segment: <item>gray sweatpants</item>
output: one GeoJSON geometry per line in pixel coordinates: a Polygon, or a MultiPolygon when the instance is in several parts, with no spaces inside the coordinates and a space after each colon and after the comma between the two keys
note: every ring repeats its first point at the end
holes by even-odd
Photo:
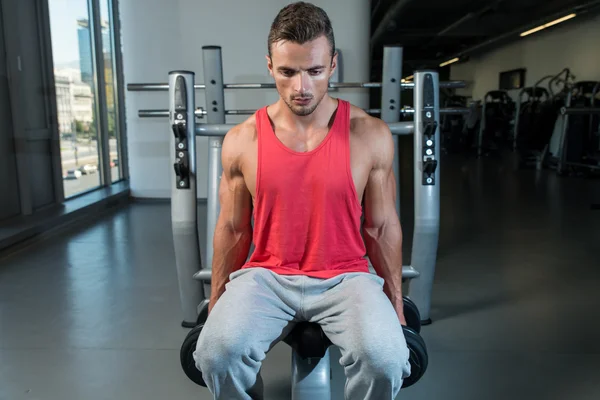
{"type": "Polygon", "coordinates": [[[393,400],[401,388],[404,378],[410,375],[409,353],[398,317],[389,299],[383,291],[383,279],[377,275],[365,273],[348,273],[329,279],[279,275],[263,268],[251,268],[232,272],[225,291],[212,310],[198,340],[194,359],[214,399],[263,399],[263,385],[260,369],[268,351],[288,334],[298,321],[318,322],[327,336],[341,351],[340,363],[346,374],[345,398],[352,400],[393,400]]]}

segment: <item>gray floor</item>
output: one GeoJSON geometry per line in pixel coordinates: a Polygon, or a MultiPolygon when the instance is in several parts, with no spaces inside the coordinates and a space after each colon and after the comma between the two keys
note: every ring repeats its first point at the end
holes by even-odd
{"type": "MultiPolygon", "coordinates": [[[[429,348],[430,362],[428,373],[418,384],[401,392],[400,399],[557,399],[597,400],[600,396],[600,256],[600,211],[590,211],[590,201],[600,202],[600,181],[558,178],[551,172],[514,172],[507,163],[469,161],[447,162],[443,170],[442,228],[432,310],[433,324],[422,331],[429,348]]],[[[179,365],[179,348],[186,331],[181,328],[172,243],[170,237],[170,213],[168,204],[136,204],[83,228],[0,259],[0,400],[132,399],[210,399],[208,390],[194,385],[184,376],[179,365]]],[[[264,365],[267,399],[289,399],[290,350],[282,343],[272,350],[264,365]]],[[[410,238],[410,212],[403,213],[406,236],[410,238]]]]}

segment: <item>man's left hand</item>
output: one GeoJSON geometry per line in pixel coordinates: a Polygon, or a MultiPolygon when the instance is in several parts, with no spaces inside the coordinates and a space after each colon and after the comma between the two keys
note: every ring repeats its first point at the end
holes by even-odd
{"type": "Polygon", "coordinates": [[[403,301],[401,297],[400,299],[393,302],[394,308],[402,325],[406,326],[407,324],[405,319],[403,309],[404,311],[403,301]]]}

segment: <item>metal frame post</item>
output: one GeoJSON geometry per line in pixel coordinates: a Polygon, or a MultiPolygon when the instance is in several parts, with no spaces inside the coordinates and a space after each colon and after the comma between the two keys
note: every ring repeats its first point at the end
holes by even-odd
{"type": "Polygon", "coordinates": [[[97,135],[99,164],[101,176],[101,186],[110,186],[112,183],[112,177],[110,163],[110,152],[108,132],[108,121],[107,104],[103,42],[101,27],[101,20],[99,0],[88,0],[88,8],[90,12],[90,18],[89,22],[91,35],[91,42],[93,66],[93,70],[96,93],[95,94],[95,110],[98,123],[99,122],[97,135]]]}
{"type": "Polygon", "coordinates": [[[197,321],[198,307],[204,296],[202,284],[193,278],[194,273],[202,267],[198,231],[196,169],[196,154],[195,111],[194,73],[189,71],[170,71],[169,76],[169,115],[171,131],[170,138],[170,157],[174,170],[171,183],[171,215],[174,247],[183,318],[182,327],[194,327],[197,321]]]}
{"type": "MultiPolygon", "coordinates": [[[[391,123],[399,122],[400,118],[401,102],[400,103],[403,49],[404,48],[396,46],[385,46],[384,48],[381,90],[382,95],[381,100],[381,119],[388,124],[391,123]]],[[[394,144],[394,155],[393,170],[396,180],[396,208],[399,217],[400,215],[400,177],[399,144],[399,140],[396,134],[393,136],[394,144]]]]}
{"type": "MultiPolygon", "coordinates": [[[[203,62],[206,104],[206,116],[208,124],[225,124],[224,84],[223,79],[221,46],[203,46],[203,62]]],[[[208,137],[208,180],[207,203],[207,231],[206,254],[206,268],[212,270],[213,248],[213,243],[214,233],[220,211],[219,194],[219,189],[222,172],[221,151],[224,137],[220,136],[208,137]]],[[[210,292],[210,284],[206,283],[205,289],[210,292]]]]}
{"type": "MultiPolygon", "coordinates": [[[[567,152],[568,140],[567,140],[569,121],[569,114],[565,114],[563,118],[562,125],[560,140],[559,144],[558,161],[556,168],[557,173],[560,174],[564,173],[566,165],[567,159],[567,152]]],[[[565,107],[570,107],[572,99],[573,89],[571,89],[568,94],[565,103],[565,107]]]]}
{"type": "Polygon", "coordinates": [[[291,400],[304,400],[308,399],[327,400],[331,400],[331,376],[330,349],[328,348],[322,358],[311,358],[303,359],[294,351],[292,351],[292,378],[291,382],[292,390],[291,400]]]}
{"type": "Polygon", "coordinates": [[[524,93],[525,89],[525,88],[520,91],[518,96],[517,99],[515,109],[515,117],[513,129],[513,150],[516,151],[517,149],[517,143],[519,132],[520,113],[522,100],[522,94],[524,93]]]}
{"type": "Polygon", "coordinates": [[[431,297],[437,256],[439,233],[440,209],[440,135],[439,74],[434,71],[424,70],[415,72],[414,101],[414,157],[415,161],[414,176],[414,210],[415,218],[411,265],[419,274],[419,278],[411,280],[409,290],[409,296],[416,304],[421,314],[422,324],[431,323],[430,314],[431,297]]]}

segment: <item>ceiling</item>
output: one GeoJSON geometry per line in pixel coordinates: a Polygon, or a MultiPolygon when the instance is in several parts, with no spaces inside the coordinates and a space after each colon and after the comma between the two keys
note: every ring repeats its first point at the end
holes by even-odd
{"type": "Polygon", "coordinates": [[[521,32],[551,21],[576,11],[578,16],[562,24],[576,23],[587,16],[596,15],[600,12],[600,0],[372,0],[371,41],[372,62],[374,70],[380,70],[384,45],[403,45],[404,69],[435,68],[442,62],[458,56],[465,57],[518,39],[521,32]]]}

